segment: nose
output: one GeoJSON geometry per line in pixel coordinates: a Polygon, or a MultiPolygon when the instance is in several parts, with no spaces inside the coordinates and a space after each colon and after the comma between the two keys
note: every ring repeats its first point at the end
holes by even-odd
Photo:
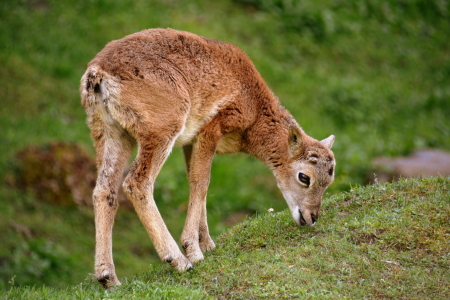
{"type": "Polygon", "coordinates": [[[316,215],[312,214],[311,215],[312,225],[314,225],[318,218],[316,215]]]}
{"type": "Polygon", "coordinates": [[[299,222],[301,226],[307,225],[313,226],[317,220],[319,216],[306,210],[303,212],[299,210],[300,218],[300,222],[299,222]]]}

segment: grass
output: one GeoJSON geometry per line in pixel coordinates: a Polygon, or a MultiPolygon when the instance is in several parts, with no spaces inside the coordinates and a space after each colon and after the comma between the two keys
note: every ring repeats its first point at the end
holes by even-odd
{"type": "MultiPolygon", "coordinates": [[[[44,284],[48,294],[57,293],[81,282],[92,272],[94,241],[93,214],[89,207],[56,207],[28,192],[19,190],[8,184],[16,173],[16,153],[29,145],[45,145],[53,141],[77,142],[94,155],[78,93],[79,81],[89,60],[108,42],[145,28],[168,27],[195,32],[208,37],[235,43],[246,51],[271,88],[309,134],[320,140],[333,133],[337,136],[333,149],[337,158],[336,181],[327,192],[326,197],[364,183],[372,158],[379,155],[404,155],[424,146],[450,150],[450,110],[449,2],[444,0],[378,1],[371,0],[357,1],[319,0],[314,2],[274,0],[224,0],[213,4],[202,0],[179,1],[139,0],[129,1],[93,0],[88,2],[45,0],[12,0],[0,2],[0,94],[3,100],[0,112],[0,176],[3,180],[0,190],[0,287],[7,290],[14,276],[14,292],[32,293],[44,284]],[[33,290],[17,286],[36,286],[33,290]]],[[[228,228],[224,221],[236,211],[263,214],[272,206],[278,212],[286,207],[270,171],[259,162],[247,156],[217,156],[213,163],[212,180],[208,195],[208,214],[212,235],[216,237],[228,228]]],[[[121,208],[116,219],[114,234],[114,251],[118,275],[130,278],[152,265],[163,270],[152,246],[134,212],[121,208]]],[[[181,150],[175,149],[158,178],[155,194],[158,204],[171,232],[178,240],[183,224],[188,193],[181,150]]],[[[372,231],[359,239],[375,239],[381,232],[372,231]]],[[[248,289],[256,289],[251,282],[246,284],[248,289]]],[[[356,217],[349,211],[349,223],[356,217]]],[[[388,222],[377,213],[373,217],[388,222]]],[[[396,266],[388,263],[378,263],[387,267],[396,266]]],[[[368,229],[375,219],[364,225],[368,229]]],[[[84,283],[77,291],[84,291],[84,283]]]]}
{"type": "Polygon", "coordinates": [[[47,299],[68,298],[72,299],[105,298],[112,299],[154,297],[164,299],[209,299],[294,299],[448,299],[450,295],[450,248],[448,242],[450,235],[450,178],[438,178],[404,179],[396,183],[353,188],[350,192],[343,192],[326,199],[320,221],[313,227],[299,227],[294,224],[288,211],[261,214],[245,221],[226,231],[217,240],[217,249],[211,252],[193,271],[179,274],[167,265],[155,265],[131,279],[122,280],[123,285],[109,292],[102,291],[97,283],[90,278],[78,285],[64,288],[26,288],[10,286],[3,299],[34,299],[43,297],[47,299]]]}

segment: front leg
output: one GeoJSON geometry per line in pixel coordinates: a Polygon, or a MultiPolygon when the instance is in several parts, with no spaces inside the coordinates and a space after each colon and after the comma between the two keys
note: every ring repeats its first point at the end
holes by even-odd
{"type": "Polygon", "coordinates": [[[193,263],[204,259],[202,251],[214,249],[215,245],[211,238],[210,239],[206,218],[206,195],[210,180],[211,163],[214,155],[217,143],[220,138],[220,134],[207,134],[204,132],[198,135],[197,141],[193,146],[184,149],[190,187],[190,195],[187,216],[184,229],[181,238],[181,244],[185,251],[187,258],[193,263]]]}
{"type": "Polygon", "coordinates": [[[209,230],[207,222],[206,198],[205,197],[199,227],[199,242],[200,248],[202,252],[210,251],[215,249],[215,244],[211,237],[210,238],[209,230]]]}
{"type": "Polygon", "coordinates": [[[164,222],[153,198],[153,190],[154,182],[160,169],[169,153],[166,149],[165,144],[149,147],[144,143],[148,140],[152,141],[152,137],[139,141],[140,145],[137,157],[130,170],[124,182],[124,189],[132,203],[140,219],[153,243],[156,250],[161,260],[170,263],[173,267],[179,271],[185,271],[192,268],[191,262],[183,255],[164,222]]]}
{"type": "MultiPolygon", "coordinates": [[[[215,249],[215,245],[209,233],[209,229],[208,227],[207,220],[206,197],[203,202],[202,212],[199,227],[199,245],[202,252],[209,251],[215,249]]],[[[189,178],[191,158],[192,158],[192,145],[183,146],[183,150],[186,166],[186,170],[189,178]]]]}

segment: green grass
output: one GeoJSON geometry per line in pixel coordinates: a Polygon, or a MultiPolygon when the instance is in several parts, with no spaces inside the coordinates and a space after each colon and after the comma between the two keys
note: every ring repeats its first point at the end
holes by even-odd
{"type": "MultiPolygon", "coordinates": [[[[64,287],[81,283],[93,270],[94,229],[92,210],[87,207],[54,207],[33,194],[18,190],[8,184],[16,173],[16,153],[28,145],[44,145],[54,141],[77,142],[94,154],[78,92],[79,81],[89,60],[109,41],[146,28],[167,27],[190,31],[212,38],[233,42],[246,51],[271,88],[309,134],[320,140],[335,133],[336,141],[333,147],[337,161],[336,180],[327,192],[327,197],[365,182],[371,159],[379,155],[405,155],[418,148],[435,147],[450,150],[450,54],[448,33],[450,29],[450,3],[445,0],[378,1],[374,0],[350,1],[330,0],[304,1],[264,0],[185,1],[139,0],[114,1],[109,0],[75,1],[38,0],[12,0],[0,2],[0,94],[2,101],[0,112],[0,177],[4,183],[0,188],[0,288],[9,289],[11,277],[15,276],[14,285],[47,286],[47,293],[59,293],[64,287]]],[[[212,179],[208,195],[208,215],[212,234],[215,238],[228,227],[223,220],[236,211],[263,214],[272,206],[277,211],[284,209],[286,205],[269,170],[255,159],[243,155],[215,157],[213,164],[212,179]]],[[[131,278],[136,274],[148,270],[150,263],[158,270],[160,264],[153,248],[134,212],[122,208],[118,214],[114,230],[114,255],[119,276],[131,278]]],[[[155,195],[162,214],[175,238],[179,237],[184,221],[188,189],[181,150],[175,149],[158,178],[155,195]]],[[[388,222],[375,213],[373,219],[364,225],[368,228],[379,221],[388,222]]],[[[349,225],[356,216],[349,210],[349,225]]],[[[372,233],[358,237],[369,239],[372,233]]],[[[249,282],[247,289],[256,288],[249,282]]],[[[387,268],[394,265],[379,263],[387,268]]]]}
{"type": "Polygon", "coordinates": [[[404,179],[397,183],[354,188],[349,192],[342,192],[325,200],[321,221],[313,227],[299,227],[295,225],[288,210],[280,212],[260,214],[224,232],[217,240],[217,249],[207,254],[205,261],[199,263],[193,271],[179,274],[167,265],[154,265],[131,279],[122,280],[123,285],[109,292],[102,291],[98,283],[90,278],[75,286],[60,288],[23,288],[12,285],[6,292],[4,299],[68,298],[73,299],[93,299],[103,297],[110,299],[153,297],[158,298],[197,299],[201,298],[224,299],[293,299],[448,299],[450,295],[450,246],[448,242],[450,235],[450,178],[404,179]]]}

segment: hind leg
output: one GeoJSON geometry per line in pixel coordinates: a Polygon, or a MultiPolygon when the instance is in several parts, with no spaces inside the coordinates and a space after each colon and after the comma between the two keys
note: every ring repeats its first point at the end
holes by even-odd
{"type": "Polygon", "coordinates": [[[98,176],[95,188],[93,194],[93,202],[95,217],[96,238],[95,257],[95,271],[97,279],[106,289],[121,284],[116,275],[113,261],[112,250],[112,230],[114,222],[114,218],[118,207],[117,194],[122,172],[132,150],[132,140],[126,135],[122,134],[118,131],[105,129],[98,137],[95,142],[97,151],[97,160],[98,176]]]}

